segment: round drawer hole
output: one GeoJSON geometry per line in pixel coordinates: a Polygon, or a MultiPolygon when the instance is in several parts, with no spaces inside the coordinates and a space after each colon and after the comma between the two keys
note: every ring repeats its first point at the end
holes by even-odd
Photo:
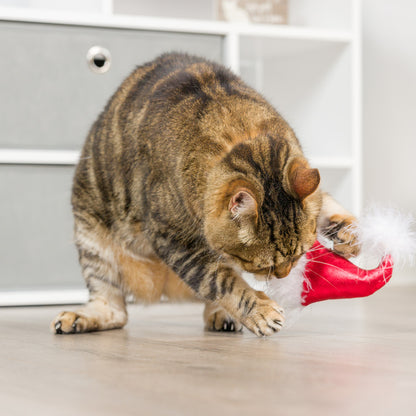
{"type": "Polygon", "coordinates": [[[88,50],[87,55],[87,62],[90,69],[95,73],[102,74],[108,71],[111,65],[111,54],[107,49],[100,46],[93,46],[88,50]]]}

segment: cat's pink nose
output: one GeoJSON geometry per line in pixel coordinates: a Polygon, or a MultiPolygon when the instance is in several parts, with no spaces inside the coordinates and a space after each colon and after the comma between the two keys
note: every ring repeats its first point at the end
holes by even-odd
{"type": "Polygon", "coordinates": [[[274,272],[275,277],[279,278],[283,278],[289,275],[290,272],[292,267],[292,263],[288,263],[288,264],[280,266],[279,267],[275,269],[275,274],[274,272]]]}

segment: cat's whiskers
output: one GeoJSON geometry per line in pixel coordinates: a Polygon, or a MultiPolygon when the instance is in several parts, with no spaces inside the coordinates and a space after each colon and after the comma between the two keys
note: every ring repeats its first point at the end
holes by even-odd
{"type": "Polygon", "coordinates": [[[216,268],[215,273],[219,272],[218,271],[219,266],[221,261],[223,257],[223,254],[220,254],[217,260],[216,264],[216,268]]]}
{"type": "MultiPolygon", "coordinates": [[[[308,262],[309,264],[312,263],[324,265],[332,267],[342,271],[344,271],[345,270],[341,267],[335,265],[331,263],[321,261],[317,261],[314,259],[310,259],[308,262]]],[[[357,267],[358,269],[358,266],[357,267]]]]}
{"type": "Polygon", "coordinates": [[[326,281],[326,282],[335,288],[336,288],[336,286],[323,276],[314,270],[310,269],[306,267],[305,270],[305,272],[313,273],[314,274],[326,281]]]}
{"type": "Polygon", "coordinates": [[[318,251],[322,250],[322,247],[315,247],[317,248],[312,248],[307,251],[304,255],[317,252],[318,251]]]}
{"type": "Polygon", "coordinates": [[[338,234],[341,230],[344,232],[349,232],[352,236],[356,236],[357,234],[357,228],[356,224],[349,224],[344,226],[340,229],[336,223],[335,225],[331,226],[321,233],[325,237],[330,238],[338,234]]]}
{"type": "Polygon", "coordinates": [[[271,265],[269,268],[268,276],[267,274],[265,281],[266,279],[266,287],[268,291],[269,289],[271,279],[271,275],[274,268],[274,265],[271,265]]]}

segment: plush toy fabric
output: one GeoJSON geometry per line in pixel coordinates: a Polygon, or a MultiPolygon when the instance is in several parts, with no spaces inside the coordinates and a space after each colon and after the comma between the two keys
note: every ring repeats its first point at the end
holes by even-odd
{"type": "Polygon", "coordinates": [[[272,279],[265,282],[258,282],[252,275],[245,273],[244,278],[257,290],[262,290],[275,300],[286,310],[286,327],[290,326],[296,319],[304,307],[315,302],[331,299],[362,297],[368,296],[383,287],[391,278],[393,271],[393,262],[395,267],[413,263],[414,255],[416,251],[416,236],[413,230],[414,220],[410,215],[405,215],[394,209],[390,209],[373,207],[361,218],[355,231],[358,235],[361,248],[360,256],[350,261],[343,258],[331,251],[331,242],[323,236],[319,236],[318,240],[286,278],[282,279],[272,279]]]}

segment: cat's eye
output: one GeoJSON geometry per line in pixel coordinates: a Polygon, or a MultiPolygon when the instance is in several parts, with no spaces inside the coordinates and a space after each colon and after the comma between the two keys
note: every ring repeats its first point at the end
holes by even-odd
{"type": "Polygon", "coordinates": [[[231,256],[241,261],[250,272],[260,274],[269,274],[273,266],[263,267],[263,265],[255,264],[250,260],[245,259],[239,255],[235,254],[231,254],[231,256]]]}
{"type": "Polygon", "coordinates": [[[291,260],[292,264],[293,264],[297,263],[300,259],[305,253],[306,252],[302,251],[301,254],[297,255],[292,257],[291,260]]]}
{"type": "Polygon", "coordinates": [[[240,260],[241,262],[246,263],[251,263],[251,261],[249,260],[247,260],[236,254],[230,254],[234,257],[240,260]]]}
{"type": "Polygon", "coordinates": [[[256,273],[261,274],[270,274],[272,271],[273,267],[264,267],[266,268],[261,268],[256,270],[256,273]]]}

